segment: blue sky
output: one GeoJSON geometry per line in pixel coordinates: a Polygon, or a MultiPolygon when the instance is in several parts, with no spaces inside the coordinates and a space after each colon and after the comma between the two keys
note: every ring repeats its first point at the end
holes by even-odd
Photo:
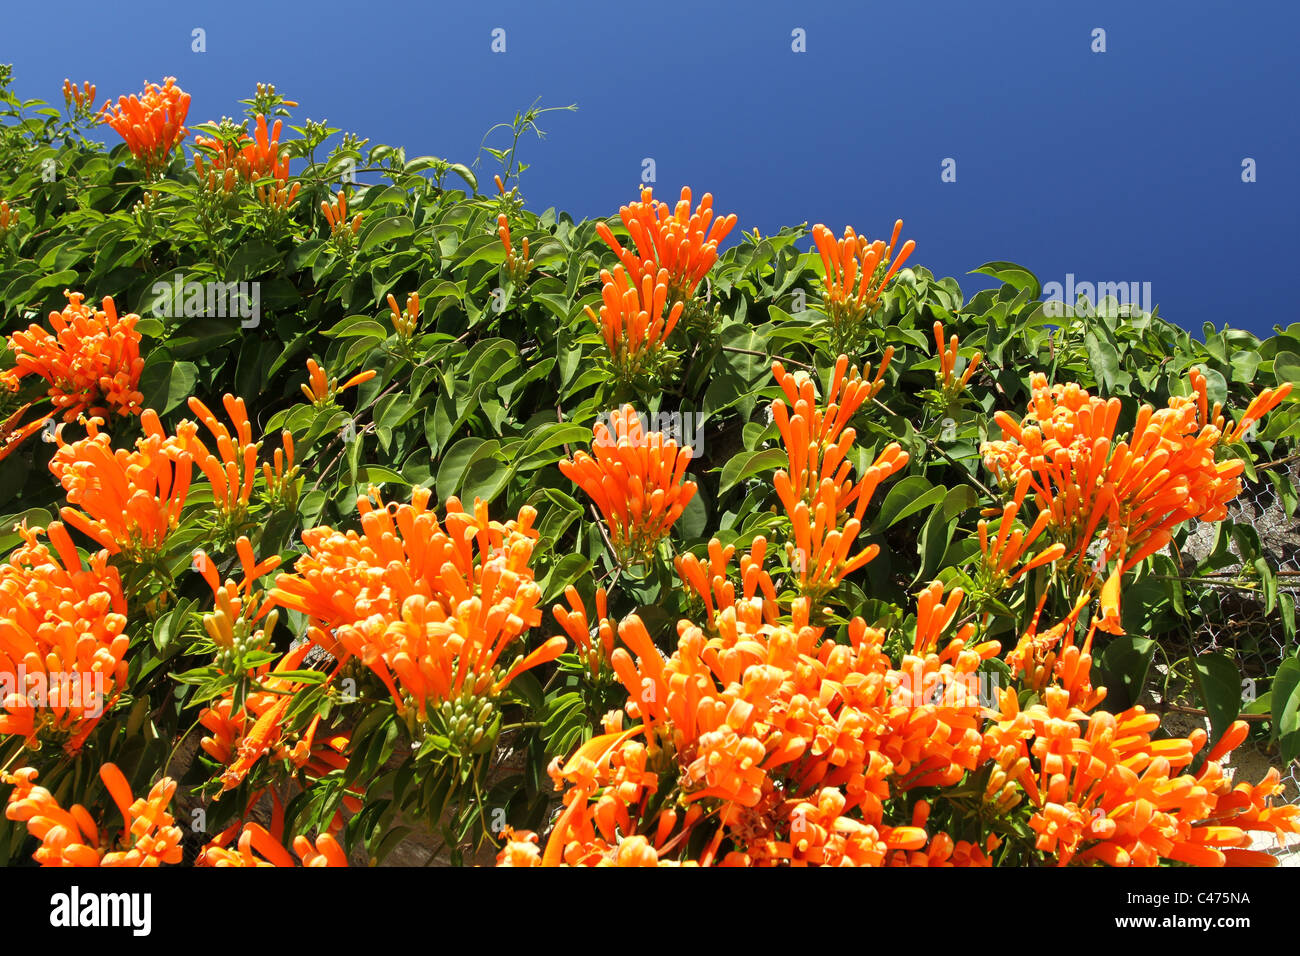
{"type": "MultiPolygon", "coordinates": [[[[63,77],[96,82],[101,100],[173,74],[192,96],[191,123],[237,114],[258,80],[303,104],[294,117],[320,119],[372,140],[468,163],[477,155],[485,130],[541,98],[543,106],[576,103],[580,110],[546,116],[547,139],[523,143],[523,190],[530,208],[562,207],[579,217],[611,214],[638,193],[643,158],[655,159],[657,197],[674,199],[683,184],[713,193],[719,212],[737,212],[742,229],[820,222],[880,237],[899,216],[918,245],[915,262],[959,279],[969,295],[988,281],[965,273],[989,260],[1019,261],[1046,282],[1149,282],[1162,315],[1196,331],[1205,321],[1265,333],[1298,319],[1286,290],[1300,247],[1295,226],[1298,211],[1295,38],[1300,30],[1300,6],[1292,2],[1109,2],[922,0],[914,3],[664,0],[651,5],[574,1],[315,3],[134,1],[130,6],[62,0],[56,4],[5,4],[0,62],[13,62],[19,96],[59,101],[63,77]],[[491,52],[493,28],[506,30],[506,53],[491,52]],[[206,53],[190,50],[194,28],[206,30],[206,53]],[[1242,161],[1256,162],[1257,182],[1242,183],[1242,161]],[[941,182],[941,163],[956,161],[956,182],[941,182]],[[794,29],[806,31],[806,53],[791,50],[794,29]],[[1106,53],[1091,51],[1096,28],[1105,29],[1106,53]]],[[[479,170],[489,184],[493,161],[485,154],[479,170]]]]}

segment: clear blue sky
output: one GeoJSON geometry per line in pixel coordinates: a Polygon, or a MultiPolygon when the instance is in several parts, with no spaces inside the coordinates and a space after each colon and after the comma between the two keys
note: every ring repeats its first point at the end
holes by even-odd
{"type": "MultiPolygon", "coordinates": [[[[530,208],[561,207],[578,217],[610,214],[637,194],[643,157],[656,160],[656,195],[671,200],[684,184],[713,193],[718,210],[737,213],[743,229],[821,222],[879,237],[900,217],[918,245],[915,261],[960,280],[969,294],[987,283],[965,273],[990,259],[1016,260],[1047,281],[1150,282],[1162,315],[1197,331],[1205,321],[1266,333],[1298,319],[1290,282],[1300,252],[1296,46],[1300,9],[1294,0],[1268,2],[995,0],[682,2],[618,3],[572,0],[463,2],[303,3],[133,0],[130,6],[75,0],[33,5],[7,0],[0,30],[0,62],[14,63],[18,95],[60,102],[63,77],[96,82],[101,100],[173,74],[192,95],[191,123],[237,114],[259,80],[303,104],[294,117],[321,119],[370,139],[469,163],[487,129],[541,97],[544,105],[578,104],[579,112],[549,115],[547,140],[524,143],[524,191],[530,208]],[[205,29],[207,52],[191,52],[191,30],[205,29]],[[491,30],[506,30],[506,53],[491,52],[491,30]],[[956,183],[940,182],[943,159],[956,160],[956,183]],[[1245,157],[1257,161],[1257,183],[1241,182],[1245,157]],[[1105,29],[1106,53],[1091,52],[1095,28],[1105,29]],[[791,50],[795,28],[806,30],[806,53],[791,50]]],[[[489,185],[493,161],[486,155],[480,167],[489,185]]]]}

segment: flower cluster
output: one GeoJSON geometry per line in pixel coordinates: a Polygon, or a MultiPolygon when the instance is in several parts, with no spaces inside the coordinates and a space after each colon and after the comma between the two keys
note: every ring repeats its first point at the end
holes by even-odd
{"type": "Polygon", "coordinates": [[[50,470],[63,487],[69,504],[61,509],[62,519],[112,554],[123,553],[136,562],[148,563],[161,555],[164,540],[178,524],[192,477],[192,455],[176,446],[176,439],[165,434],[156,413],[147,408],[140,417],[145,433],[136,443],[135,450],[113,449],[108,435],[98,430],[99,419],[87,420],[87,437],[73,442],[63,441],[63,425],[56,432],[58,448],[50,463],[50,470]]]}
{"type": "Polygon", "coordinates": [[[638,283],[630,283],[623,266],[616,266],[612,272],[601,270],[602,300],[598,315],[590,306],[584,307],[588,318],[600,331],[616,373],[625,381],[654,376],[663,371],[671,361],[666,342],[682,314],[685,305],[679,300],[670,305],[669,275],[666,270],[644,274],[638,283]]]}
{"type": "Polygon", "coordinates": [[[32,374],[48,382],[48,397],[66,422],[73,422],[81,413],[106,416],[140,414],[143,397],[138,387],[144,364],[139,349],[142,335],[137,331],[138,315],[119,316],[113,299],[105,296],[99,311],[85,304],[83,293],[64,291],[69,304],[60,312],[49,313],[50,330],[35,324],[8,337],[8,345],[15,357],[14,376],[19,379],[32,374]]]}
{"type": "Polygon", "coordinates": [[[566,588],[565,595],[569,608],[559,604],[553,606],[553,615],[580,653],[591,675],[595,677],[605,671],[614,648],[616,623],[608,614],[607,591],[602,587],[597,587],[595,595],[596,625],[594,629],[590,625],[586,608],[576,588],[571,585],[566,588]]]}
{"type": "Polygon", "coordinates": [[[413,292],[409,294],[405,309],[399,309],[397,300],[391,293],[387,296],[390,308],[391,320],[395,333],[403,340],[409,340],[414,333],[419,321],[420,308],[419,293],[413,292]]]}
{"type": "Polygon", "coordinates": [[[20,526],[23,542],[0,568],[0,681],[4,686],[0,707],[0,733],[21,736],[29,747],[45,742],[58,743],[71,753],[77,751],[126,684],[129,638],[126,632],[127,608],[118,571],[107,564],[108,554],[101,550],[84,564],[63,525],[55,521],[42,531],[20,526]],[[43,533],[49,545],[39,540],[43,533]]]}
{"type": "Polygon", "coordinates": [[[553,637],[530,655],[519,655],[509,667],[502,667],[504,651],[527,630],[541,622],[540,591],[529,565],[536,537],[534,508],[524,506],[517,519],[502,523],[489,519],[486,503],[476,501],[473,512],[466,512],[457,498],[448,498],[443,522],[429,506],[430,490],[416,487],[410,504],[390,506],[374,488],[357,502],[362,531],[339,532],[327,527],[309,528],[302,537],[308,552],[297,561],[294,574],[281,574],[270,594],[279,606],[305,614],[312,622],[311,638],[343,663],[354,657],[379,676],[399,711],[423,722],[440,704],[464,697],[485,698],[499,694],[519,673],[559,656],[567,642],[553,637]]]}
{"type": "Polygon", "coordinates": [[[243,399],[227,394],[223,398],[223,405],[235,429],[234,434],[198,399],[192,396],[187,403],[212,436],[217,450],[215,455],[199,437],[197,424],[183,420],[177,427],[176,445],[190,455],[209,483],[220,524],[229,531],[247,524],[249,506],[258,472],[258,456],[262,442],[253,442],[251,426],[243,399]]]}
{"type": "Polygon", "coordinates": [[[597,223],[597,233],[615,252],[634,288],[642,288],[647,278],[665,286],[667,300],[673,303],[684,302],[692,297],[697,286],[717,260],[719,246],[736,224],[737,218],[734,214],[714,220],[711,194],[705,193],[695,211],[691,211],[691,190],[684,186],[675,209],[654,199],[651,187],[644,187],[640,201],[620,208],[620,217],[634,244],[634,249],[625,249],[605,222],[597,223]]]}
{"type": "MultiPolygon", "coordinates": [[[[210,867],[294,867],[295,863],[278,838],[256,822],[247,822],[241,829],[237,824],[206,844],[195,865],[210,867]],[[235,849],[227,846],[238,833],[235,849]]],[[[293,837],[292,846],[304,867],[344,867],[348,865],[346,855],[336,839],[330,833],[319,834],[314,843],[304,835],[293,837]]]]}
{"type": "MultiPolygon", "coordinates": [[[[290,730],[288,709],[304,683],[289,676],[276,676],[301,669],[313,645],[303,642],[280,658],[273,670],[266,664],[249,672],[260,688],[244,696],[241,706],[236,707],[233,689],[201,711],[199,722],[209,733],[200,741],[203,751],[222,767],[220,782],[223,791],[233,789],[245,781],[263,757],[276,761],[287,761],[292,768],[300,769],[309,777],[318,778],[347,765],[346,754],[352,745],[349,734],[322,732],[320,715],[315,715],[301,734],[290,730]]],[[[355,812],[361,808],[355,795],[345,795],[343,804],[355,812]]],[[[343,824],[341,814],[335,821],[337,828],[343,824]]],[[[274,621],[268,621],[265,630],[269,631],[274,621]]],[[[257,799],[255,794],[249,801],[250,805],[257,799]]]]}
{"type": "Polygon", "coordinates": [[[3,776],[4,783],[13,785],[6,810],[7,819],[24,822],[29,832],[42,843],[32,857],[42,866],[109,867],[152,867],[180,862],[182,832],[167,809],[177,788],[175,780],[164,778],[154,785],[147,798],[133,798],[129,785],[120,770],[113,763],[104,763],[99,769],[100,778],[122,817],[123,829],[118,839],[83,806],[75,804],[65,811],[47,789],[35,784],[37,770],[29,767],[3,776]]]}
{"type": "Polygon", "coordinates": [[[955,333],[945,346],[944,337],[944,327],[942,321],[935,321],[933,329],[935,341],[940,360],[940,367],[936,375],[942,394],[946,400],[950,401],[966,387],[982,358],[982,354],[978,351],[972,356],[960,378],[956,377],[956,367],[958,355],[959,339],[955,333]]]}
{"type": "Polygon", "coordinates": [[[696,484],[684,478],[692,454],[690,446],[680,446],[660,432],[646,432],[640,417],[632,406],[626,405],[611,416],[612,430],[600,421],[593,428],[592,455],[579,450],[572,459],[559,462],[560,470],[593,500],[606,522],[614,549],[621,562],[638,562],[650,557],[659,541],[666,536],[697,491],[696,484]]]}
{"type": "Polygon", "coordinates": [[[96,97],[96,86],[87,80],[79,87],[66,78],[62,90],[66,105],[73,108],[77,113],[83,113],[93,108],[96,97]]]}
{"type": "Polygon", "coordinates": [[[263,204],[278,202],[286,207],[293,202],[300,188],[299,184],[288,188],[289,166],[287,154],[279,144],[282,123],[278,118],[268,132],[266,116],[258,113],[253,138],[239,129],[230,142],[196,136],[195,145],[206,152],[196,151],[193,160],[197,176],[211,193],[220,189],[229,195],[239,183],[253,184],[263,204]],[[205,152],[208,157],[208,165],[204,161],[205,152]]]}
{"type": "Polygon", "coordinates": [[[865,511],[879,484],[907,465],[909,457],[896,442],[884,449],[856,484],[851,480],[852,466],[848,457],[857,433],[847,425],[857,410],[878,392],[893,354],[888,348],[873,381],[856,369],[849,370],[847,357],[842,354],[836,362],[825,406],[819,405],[813,380],[805,374],[788,372],[780,362],[773,362],[773,373],[791,407],[779,398],[771,404],[772,414],[788,456],[789,467],[774,474],[774,487],[792,524],[793,539],[786,549],[801,592],[818,602],[846,576],[872,560],[880,550],[873,544],[855,555],[849,554],[861,529],[865,511]]]}
{"type": "Polygon", "coordinates": [[[347,216],[347,197],[341,189],[333,202],[322,201],[321,206],[322,211],[330,228],[331,239],[342,249],[348,249],[358,234],[362,223],[362,213],[356,213],[349,222],[347,216]]]}
{"type": "Polygon", "coordinates": [[[376,376],[377,372],[372,369],[363,371],[353,376],[339,387],[337,378],[327,377],[325,372],[315,360],[309,358],[307,362],[308,382],[300,386],[304,395],[313,405],[321,408],[331,405],[340,393],[350,388],[363,384],[376,376]]]}
{"type": "Polygon", "coordinates": [[[190,104],[190,95],[175,85],[175,77],[166,77],[163,86],[147,83],[141,95],[121,96],[115,109],[109,100],[100,111],[101,121],[113,128],[123,139],[148,179],[158,178],[165,168],[172,152],[189,134],[184,124],[190,104]]]}
{"type": "Polygon", "coordinates": [[[916,242],[909,240],[896,252],[895,247],[902,229],[902,220],[897,220],[888,245],[882,239],[871,242],[857,235],[851,227],[846,227],[842,238],[837,241],[829,227],[819,224],[813,227],[813,238],[824,268],[825,306],[834,342],[840,347],[855,343],[859,337],[863,321],[875,311],[886,287],[914,250],[916,242]]]}
{"type": "MultiPolygon", "coordinates": [[[[1102,592],[1103,630],[1119,634],[1119,592],[1122,573],[1168,544],[1177,525],[1194,518],[1212,522],[1224,518],[1227,503],[1240,492],[1241,459],[1217,462],[1214,453],[1224,438],[1222,416],[1208,414],[1204,377],[1192,371],[1192,396],[1172,396],[1164,409],[1141,406],[1130,437],[1115,434],[1120,412],[1119,399],[1104,400],[1073,383],[1049,386],[1045,374],[1036,373],[1031,377],[1032,396],[1028,412],[1019,422],[1004,411],[994,414],[1004,438],[983,445],[985,465],[1008,487],[1017,488],[1017,499],[1024,498],[1023,481],[1032,492],[1038,509],[1048,515],[1046,526],[1054,542],[1065,545],[1063,560],[1074,560],[1080,573],[1090,575],[1090,585],[1100,582],[1102,569],[1116,562],[1102,592]],[[1084,567],[1093,540],[1104,541],[1095,567],[1084,567]]],[[[1258,395],[1232,434],[1235,438],[1290,394],[1289,383],[1258,395]]]]}
{"type": "Polygon", "coordinates": [[[517,256],[512,240],[508,220],[505,214],[499,214],[498,219],[498,233],[506,254],[505,268],[506,274],[516,284],[521,285],[525,283],[534,263],[530,256],[530,242],[528,237],[524,236],[517,256]]]}
{"type": "Polygon", "coordinates": [[[897,669],[881,649],[885,634],[854,619],[846,646],[823,638],[824,630],[809,624],[807,599],[796,600],[790,620],[773,624],[762,597],[729,602],[717,611],[715,637],[688,621],[679,622],[677,650],[665,660],[635,614],[618,625],[623,647],[613,650],[612,666],[628,693],[627,716],[641,723],[624,730],[620,714],[606,721],[606,733],[588,742],[566,761],[552,763],[551,774],[564,793],[564,807],[541,854],[532,854],[518,834],[501,856],[514,865],[711,865],[855,865],[988,863],[987,848],[917,825],[892,825],[886,818],[886,803],[916,788],[952,785],[979,764],[983,710],[967,679],[998,645],[970,646],[958,635],[942,651],[909,655],[897,669]],[[694,859],[685,849],[690,845],[703,847],[694,859]]]}
{"type": "Polygon", "coordinates": [[[6,200],[0,198],[0,241],[3,241],[6,236],[17,227],[19,216],[18,210],[10,205],[6,200]]]}

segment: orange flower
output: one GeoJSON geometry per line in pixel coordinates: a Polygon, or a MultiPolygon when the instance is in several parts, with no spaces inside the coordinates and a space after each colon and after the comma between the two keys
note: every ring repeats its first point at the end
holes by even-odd
{"type": "Polygon", "coordinates": [[[142,94],[120,97],[116,109],[107,101],[100,111],[101,121],[110,126],[123,138],[136,160],[143,166],[147,178],[157,178],[166,166],[172,150],[189,135],[184,124],[190,104],[190,95],[176,86],[174,77],[166,77],[163,86],[147,83],[142,94]]]}
{"type": "Polygon", "coordinates": [[[631,405],[626,405],[611,416],[613,432],[600,421],[593,427],[593,455],[578,450],[573,459],[559,462],[560,471],[591,497],[608,525],[610,536],[620,561],[648,560],[659,540],[667,534],[697,491],[695,482],[683,479],[692,454],[689,446],[680,447],[661,432],[645,432],[640,418],[631,405]]]}
{"type": "Polygon", "coordinates": [[[272,462],[263,463],[262,468],[266,490],[266,499],[273,507],[290,508],[295,506],[300,488],[299,470],[294,462],[294,445],[292,433],[286,429],[281,432],[281,448],[275,449],[272,462]]]}
{"type": "MultiPolygon", "coordinates": [[[[707,566],[693,554],[687,553],[674,558],[674,563],[679,577],[688,590],[693,592],[703,603],[706,614],[706,629],[713,631],[717,614],[736,605],[735,587],[727,578],[728,566],[736,550],[734,546],[723,547],[718,539],[714,538],[708,543],[708,561],[707,566]]],[[[765,617],[775,625],[778,607],[775,589],[770,574],[764,569],[767,541],[763,536],[758,536],[753,539],[749,552],[740,559],[740,571],[742,586],[742,601],[752,601],[761,594],[765,617]]]]}
{"type": "Polygon", "coordinates": [[[400,310],[396,299],[392,294],[388,294],[388,302],[390,307],[392,324],[397,335],[403,339],[409,339],[417,327],[420,309],[419,296],[418,292],[413,292],[409,294],[405,310],[400,310]]]}
{"type": "Polygon", "coordinates": [[[891,445],[876,461],[885,471],[871,471],[855,487],[849,479],[852,467],[847,457],[856,437],[855,429],[846,426],[861,405],[875,397],[883,386],[883,379],[894,350],[888,347],[873,381],[867,381],[871,371],[869,362],[862,376],[856,367],[849,370],[847,356],[841,354],[836,363],[825,409],[819,406],[813,380],[804,373],[789,373],[779,361],[773,361],[773,374],[793,408],[793,415],[782,400],[775,400],[771,406],[773,417],[789,455],[789,469],[776,472],[774,482],[783,504],[791,517],[798,500],[812,505],[823,483],[829,480],[836,492],[836,516],[857,501],[856,517],[860,518],[878,483],[907,464],[908,457],[897,444],[891,445]]]}
{"type": "MultiPolygon", "coordinates": [[[[294,860],[281,844],[279,837],[273,835],[256,822],[248,822],[240,829],[238,824],[225,831],[205,846],[196,862],[196,866],[213,867],[295,867],[294,860]],[[237,831],[240,835],[234,850],[225,846],[237,831]]],[[[334,837],[326,832],[318,836],[315,843],[301,835],[294,837],[291,844],[305,867],[344,867],[348,865],[346,855],[334,837]]]]}
{"type": "Polygon", "coordinates": [[[458,498],[447,499],[444,526],[429,508],[430,490],[414,488],[410,504],[387,506],[374,488],[357,502],[363,530],[344,534],[323,526],[303,532],[307,553],[297,561],[294,574],[281,574],[271,595],[278,605],[308,615],[315,629],[311,636],[344,663],[355,655],[383,681],[399,710],[426,720],[441,703],[469,695],[479,700],[474,713],[480,717],[462,728],[468,745],[477,746],[490,719],[481,709],[520,673],[558,657],[567,644],[563,637],[553,638],[527,656],[519,655],[510,667],[500,666],[507,646],[541,621],[540,592],[528,564],[536,538],[534,509],[524,506],[517,519],[502,523],[489,520],[486,502],[476,501],[473,514],[464,511],[458,498]]]}
{"type": "MultiPolygon", "coordinates": [[[[687,621],[680,622],[677,650],[665,659],[636,615],[628,616],[617,629],[625,647],[613,650],[611,665],[628,692],[627,713],[643,723],[625,730],[617,727],[583,745],[566,761],[552,763],[551,775],[564,790],[564,806],[538,862],[526,839],[510,842],[500,862],[515,865],[618,865],[626,859],[647,865],[712,864],[726,839],[735,848],[722,859],[723,865],[881,865],[889,862],[987,864],[983,853],[926,831],[920,819],[901,827],[884,820],[886,802],[915,787],[950,786],[980,765],[982,709],[970,681],[984,657],[997,653],[997,644],[972,650],[959,634],[941,652],[907,657],[900,671],[882,654],[885,635],[856,618],[849,627],[849,646],[822,640],[823,631],[808,624],[808,600],[796,600],[789,624],[770,624],[757,599],[737,602],[717,612],[714,638],[687,621]],[[705,846],[697,861],[681,858],[691,842],[705,846]],[[667,786],[674,790],[649,800],[667,786]]],[[[938,633],[928,621],[920,626],[927,635],[938,633]]]]}
{"type": "Polygon", "coordinates": [[[0,567],[0,683],[4,688],[0,703],[0,734],[20,735],[30,747],[43,741],[61,744],[69,753],[77,751],[126,684],[129,637],[125,632],[127,608],[118,571],[107,564],[108,552],[100,551],[84,564],[63,525],[55,521],[42,531],[18,526],[23,542],[0,567]],[[49,539],[49,547],[37,540],[42,533],[49,539]]]}
{"type": "MultiPolygon", "coordinates": [[[[321,733],[319,716],[314,717],[301,734],[291,732],[288,711],[296,693],[306,686],[305,682],[277,676],[288,671],[300,670],[313,645],[304,642],[283,655],[273,670],[266,663],[247,673],[255,680],[257,689],[247,694],[240,709],[235,711],[233,688],[200,712],[199,723],[210,733],[200,741],[201,749],[225,768],[220,775],[223,791],[239,786],[264,756],[272,760],[287,761],[295,768],[303,769],[309,777],[318,778],[347,765],[346,753],[352,742],[347,734],[321,733]]],[[[355,798],[344,797],[344,803],[355,805],[355,798]]]]}
{"type": "MultiPolygon", "coordinates": [[[[1033,493],[1038,508],[1048,514],[1047,529],[1091,588],[1104,585],[1102,628],[1112,633],[1121,633],[1119,606],[1122,573],[1167,544],[1178,525],[1193,518],[1213,522],[1225,516],[1227,503],[1240,492],[1241,460],[1216,461],[1215,450],[1224,438],[1218,407],[1208,415],[1204,377],[1192,370],[1192,397],[1173,396],[1164,410],[1141,406],[1130,438],[1115,435],[1120,409],[1119,399],[1101,400],[1075,384],[1048,386],[1045,374],[1031,376],[1032,396],[1028,412],[1019,423],[1004,411],[994,414],[1004,439],[983,445],[985,465],[1023,498],[1022,481],[1033,493]],[[1095,535],[1105,538],[1092,567],[1084,567],[1095,535]],[[1119,560],[1114,573],[1104,571],[1112,560],[1119,560]]],[[[1233,435],[1238,435],[1290,392],[1286,386],[1262,394],[1253,402],[1233,435]]]]}
{"type": "Polygon", "coordinates": [[[1020,576],[1035,568],[1055,562],[1066,554],[1066,545],[1057,542],[1027,557],[1029,550],[1047,529],[1051,516],[1049,511],[1041,511],[1029,529],[1015,528],[1015,520],[1029,487],[1030,475],[1023,472],[1017,484],[1013,501],[1003,507],[997,530],[991,534],[987,520],[980,519],[977,525],[980,548],[983,558],[982,568],[984,585],[989,593],[1014,585],[1020,576]]]}
{"type": "Polygon", "coordinates": [[[946,397],[954,396],[965,388],[983,356],[978,350],[968,363],[964,372],[959,380],[955,378],[955,372],[959,343],[958,336],[954,334],[946,347],[944,341],[944,328],[942,322],[936,321],[933,328],[936,345],[940,359],[940,368],[937,375],[941,390],[946,397]]]}
{"type": "Polygon", "coordinates": [[[520,254],[517,258],[511,239],[511,235],[507,217],[501,213],[498,217],[498,233],[506,253],[506,274],[514,281],[519,284],[524,283],[534,263],[530,256],[529,238],[524,237],[521,245],[520,254]]]}
{"type": "Polygon", "coordinates": [[[68,524],[92,538],[112,555],[122,553],[135,562],[153,561],[162,554],[164,540],[178,524],[192,475],[192,456],[186,451],[176,451],[176,439],[165,436],[156,412],[147,408],[140,417],[145,433],[136,443],[136,451],[113,450],[107,435],[98,431],[98,419],[87,420],[88,437],[72,443],[63,441],[61,424],[56,433],[58,448],[50,462],[51,473],[62,483],[69,505],[61,508],[61,517],[68,524]]]}
{"type": "Polygon", "coordinates": [[[63,86],[63,93],[66,105],[71,106],[75,103],[75,109],[79,112],[93,108],[93,104],[96,98],[96,87],[88,81],[84,82],[80,88],[66,77],[63,86]]]}
{"type": "Polygon", "coordinates": [[[607,595],[604,588],[597,588],[595,593],[596,611],[596,633],[599,637],[599,645],[594,639],[593,631],[588,622],[587,611],[576,588],[570,584],[564,593],[571,609],[566,609],[563,605],[555,604],[552,609],[554,617],[586,659],[589,671],[595,677],[605,670],[615,642],[615,622],[607,615],[607,595]]]}
{"type": "Polygon", "coordinates": [[[669,275],[665,269],[657,274],[646,272],[639,283],[630,283],[622,266],[615,266],[613,273],[601,270],[602,300],[598,315],[588,306],[584,308],[588,317],[600,330],[616,370],[625,379],[658,372],[667,360],[666,342],[681,316],[684,306],[681,300],[669,305],[669,275]]]}
{"type": "Polygon", "coordinates": [[[19,217],[18,210],[12,207],[6,200],[0,199],[0,240],[2,240],[7,233],[17,227],[19,217]]]}
{"type": "Polygon", "coordinates": [[[143,397],[138,387],[144,363],[139,351],[141,335],[135,328],[140,316],[132,314],[119,318],[113,299],[105,296],[98,312],[83,304],[83,293],[64,291],[69,303],[62,312],[51,312],[49,319],[53,332],[34,324],[9,336],[8,344],[15,357],[15,378],[36,374],[50,384],[47,394],[66,422],[73,422],[81,412],[103,416],[140,414],[143,397]]]}
{"type": "Polygon", "coordinates": [[[862,321],[876,309],[881,295],[892,278],[910,256],[915,247],[914,240],[909,240],[893,255],[903,225],[901,219],[896,222],[889,244],[881,240],[870,242],[857,235],[851,227],[846,227],[842,239],[836,240],[830,229],[820,223],[813,227],[813,237],[824,267],[825,303],[832,330],[840,342],[847,343],[856,338],[862,321]]]}
{"type": "Polygon", "coordinates": [[[8,819],[24,822],[29,832],[43,843],[32,857],[42,866],[95,866],[147,867],[179,863],[182,856],[181,840],[182,832],[167,809],[178,785],[169,778],[164,778],[154,785],[147,798],[134,799],[126,779],[113,763],[104,763],[99,770],[99,776],[123,818],[123,831],[116,842],[80,804],[65,811],[48,791],[34,783],[38,774],[34,768],[24,768],[3,777],[4,782],[14,785],[6,811],[8,819]]]}
{"type": "Polygon", "coordinates": [[[218,452],[214,455],[198,436],[198,428],[193,422],[183,421],[177,428],[176,448],[190,455],[209,482],[215,506],[224,524],[234,529],[246,523],[249,505],[258,471],[257,459],[262,443],[252,441],[252,432],[244,401],[227,393],[223,398],[223,405],[235,429],[234,435],[197,397],[191,397],[187,403],[213,437],[218,452]]]}
{"type": "Polygon", "coordinates": [[[20,420],[32,407],[32,403],[27,403],[16,410],[0,424],[0,462],[14,451],[28,438],[45,427],[47,422],[53,421],[54,411],[20,425],[20,420]]]}
{"type": "Polygon", "coordinates": [[[643,187],[640,201],[620,208],[620,216],[635,246],[635,251],[623,248],[606,223],[598,222],[596,228],[598,234],[615,252],[636,290],[642,288],[647,278],[666,286],[668,302],[683,302],[692,296],[696,287],[716,262],[719,245],[735,225],[737,218],[734,214],[714,220],[711,194],[705,193],[693,214],[691,210],[691,190],[684,186],[675,209],[662,202],[653,199],[651,187],[643,187]]]}
{"type": "Polygon", "coordinates": [[[243,147],[241,154],[248,166],[246,177],[249,181],[266,178],[274,178],[283,183],[287,180],[289,173],[288,155],[282,150],[279,143],[282,121],[277,119],[268,136],[267,120],[265,116],[259,113],[256,118],[254,138],[249,144],[243,147]]]}
{"type": "Polygon", "coordinates": [[[333,403],[336,396],[349,388],[360,385],[374,378],[378,374],[376,370],[365,370],[351,377],[340,387],[337,382],[337,378],[328,378],[323,370],[314,359],[308,358],[307,363],[309,382],[301,386],[303,393],[312,404],[318,407],[324,407],[333,403]]]}
{"type": "Polygon", "coordinates": [[[347,201],[344,191],[340,190],[336,200],[332,203],[322,201],[321,207],[331,231],[331,235],[337,239],[345,231],[349,231],[354,238],[358,234],[362,220],[362,214],[356,213],[349,224],[347,220],[347,201]]]}

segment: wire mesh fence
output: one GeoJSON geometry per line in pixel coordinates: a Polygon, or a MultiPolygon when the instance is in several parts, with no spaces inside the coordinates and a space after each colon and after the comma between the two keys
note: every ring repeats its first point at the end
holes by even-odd
{"type": "MultiPolygon", "coordinates": [[[[1284,604],[1300,605],[1300,509],[1288,516],[1284,501],[1266,470],[1260,470],[1258,480],[1242,479],[1242,493],[1228,505],[1225,531],[1229,552],[1239,558],[1241,549],[1231,538],[1232,525],[1252,528],[1259,539],[1260,555],[1275,575],[1277,603],[1268,610],[1264,582],[1250,563],[1238,560],[1187,582],[1186,592],[1192,619],[1187,651],[1191,654],[1226,651],[1234,655],[1243,675],[1243,708],[1249,708],[1258,681],[1261,692],[1268,690],[1268,681],[1285,658],[1295,653],[1296,639],[1284,616],[1284,604]],[[1198,602],[1200,614],[1190,604],[1198,602]]],[[[1277,767],[1286,787],[1286,800],[1300,804],[1300,760],[1283,765],[1276,747],[1254,734],[1253,750],[1233,759],[1263,772],[1267,766],[1277,767]]],[[[1196,522],[1183,547],[1183,557],[1201,561],[1213,548],[1217,533],[1215,526],[1196,522]]],[[[1300,461],[1284,461],[1273,466],[1290,475],[1292,486],[1300,486],[1300,461]]],[[[1191,700],[1190,712],[1200,705],[1191,700]]],[[[1255,716],[1260,720],[1268,719],[1266,713],[1255,716]]],[[[1254,779],[1259,773],[1242,774],[1254,779]]],[[[1185,564],[1184,574],[1193,573],[1185,564]]]]}

